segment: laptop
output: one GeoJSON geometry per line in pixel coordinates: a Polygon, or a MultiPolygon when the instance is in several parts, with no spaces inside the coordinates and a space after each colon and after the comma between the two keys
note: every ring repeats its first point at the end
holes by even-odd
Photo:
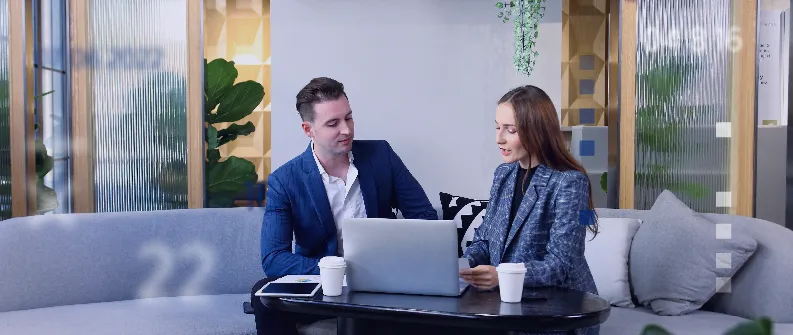
{"type": "Polygon", "coordinates": [[[459,277],[460,262],[458,256],[457,226],[453,220],[426,220],[370,218],[349,218],[342,220],[342,228],[344,257],[347,264],[346,273],[347,287],[351,291],[443,296],[460,296],[469,285],[459,277]]]}

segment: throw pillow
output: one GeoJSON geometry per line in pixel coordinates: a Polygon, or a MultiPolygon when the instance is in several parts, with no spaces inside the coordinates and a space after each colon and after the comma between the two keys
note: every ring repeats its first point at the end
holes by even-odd
{"type": "Polygon", "coordinates": [[[585,256],[596,285],[599,296],[610,302],[614,306],[631,308],[636,307],[632,301],[631,290],[629,280],[629,259],[631,244],[634,236],[641,224],[641,220],[628,218],[608,218],[598,217],[598,234],[594,238],[591,232],[587,231],[587,236],[585,248],[585,256]]]}
{"type": "Polygon", "coordinates": [[[634,292],[640,304],[650,307],[657,315],[683,315],[701,308],[707,301],[728,284],[729,280],[753,254],[757,247],[757,242],[749,236],[738,234],[732,234],[731,238],[723,238],[717,234],[717,225],[689,208],[669,191],[664,190],[646,215],[633,240],[630,253],[630,275],[634,292]]]}
{"type": "Polygon", "coordinates": [[[457,223],[459,249],[458,250],[458,257],[462,257],[465,250],[473,240],[475,230],[482,222],[487,209],[488,200],[477,200],[470,198],[460,196],[456,196],[443,192],[439,192],[443,220],[453,220],[457,223]]]}

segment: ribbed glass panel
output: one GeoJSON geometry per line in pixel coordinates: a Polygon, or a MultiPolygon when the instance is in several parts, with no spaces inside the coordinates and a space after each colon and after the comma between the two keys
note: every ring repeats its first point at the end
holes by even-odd
{"type": "Polygon", "coordinates": [[[10,145],[10,103],[9,98],[10,94],[9,89],[9,38],[8,21],[9,17],[8,6],[8,0],[0,0],[0,220],[4,220],[11,217],[11,178],[10,145]]]}
{"type": "Polygon", "coordinates": [[[92,84],[92,110],[95,130],[94,151],[95,204],[97,212],[170,209],[187,207],[186,134],[186,75],[187,71],[186,16],[186,2],[182,0],[130,0],[122,1],[90,0],[90,52],[86,58],[92,84]]]}
{"type": "Polygon", "coordinates": [[[730,121],[729,108],[729,82],[728,78],[731,29],[730,14],[731,0],[637,0],[637,22],[636,145],[635,206],[639,209],[649,209],[664,188],[671,191],[691,208],[700,212],[727,212],[728,208],[717,206],[717,193],[729,191],[730,151],[730,138],[717,137],[717,123],[730,121]]]}

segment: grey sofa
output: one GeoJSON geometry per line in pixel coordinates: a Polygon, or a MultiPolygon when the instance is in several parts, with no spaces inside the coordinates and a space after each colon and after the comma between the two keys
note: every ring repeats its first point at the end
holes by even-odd
{"type": "MultiPolygon", "coordinates": [[[[36,216],[0,221],[0,334],[255,334],[253,316],[242,313],[242,303],[249,300],[251,285],[262,277],[259,265],[259,242],[262,208],[233,208],[36,216]]],[[[609,319],[601,326],[601,334],[638,335],[644,326],[651,323],[662,325],[675,334],[721,334],[742,321],[766,315],[776,321],[774,334],[793,334],[793,264],[788,257],[793,254],[793,232],[770,222],[744,217],[704,213],[709,219],[732,223],[735,229],[749,234],[759,242],[758,250],[733,279],[732,293],[715,298],[700,310],[683,316],[660,316],[643,307],[629,308],[613,307],[609,319]]],[[[329,320],[300,329],[302,334],[335,334],[335,321],[329,320]]],[[[646,211],[598,209],[599,217],[619,217],[642,218],[646,211]]]]}
{"type": "MultiPolygon", "coordinates": [[[[731,223],[733,234],[747,234],[757,241],[758,246],[756,251],[731,280],[731,292],[718,294],[707,302],[700,310],[681,316],[662,316],[645,307],[626,308],[622,307],[612,307],[611,315],[601,328],[601,334],[630,335],[638,335],[646,324],[659,324],[674,334],[706,334],[723,335],[729,329],[740,323],[763,316],[771,318],[774,322],[774,334],[793,334],[793,262],[789,259],[793,253],[793,232],[775,223],[748,217],[720,214],[701,214],[709,220],[720,223],[731,223]]],[[[643,219],[649,211],[639,210],[597,209],[599,217],[626,218],[643,219]]],[[[589,258],[590,263],[598,261],[589,258]]]]}
{"type": "Polygon", "coordinates": [[[262,275],[259,258],[259,245],[262,208],[233,208],[36,216],[16,218],[0,222],[0,334],[255,334],[254,317],[243,313],[242,303],[249,300],[251,287],[262,275]]]}

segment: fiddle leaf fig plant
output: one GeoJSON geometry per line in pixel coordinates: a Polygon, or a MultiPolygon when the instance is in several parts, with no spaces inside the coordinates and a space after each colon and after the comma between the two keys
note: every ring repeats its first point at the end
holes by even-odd
{"type": "Polygon", "coordinates": [[[205,73],[204,118],[207,124],[205,133],[207,146],[206,157],[206,190],[208,207],[231,207],[237,195],[247,187],[257,181],[258,177],[254,164],[245,159],[233,156],[229,156],[222,160],[218,148],[235,140],[240,136],[248,135],[256,131],[253,123],[249,121],[243,124],[234,123],[250,115],[263,100],[265,93],[262,85],[252,80],[244,81],[234,84],[238,76],[238,72],[233,61],[217,58],[205,64],[205,73]],[[219,123],[233,123],[227,127],[218,130],[219,123]]]}
{"type": "MultiPolygon", "coordinates": [[[[705,184],[701,182],[678,181],[676,167],[683,156],[692,152],[685,141],[690,141],[683,132],[690,127],[685,120],[691,120],[693,115],[712,112],[712,108],[705,106],[681,106],[684,102],[681,96],[686,89],[685,84],[690,81],[702,64],[701,59],[691,57],[648,54],[643,61],[654,65],[650,68],[637,74],[637,96],[646,100],[636,106],[635,117],[636,150],[637,154],[634,178],[638,192],[657,189],[667,189],[677,194],[693,199],[701,199],[713,193],[705,184]]],[[[607,193],[607,173],[602,173],[600,180],[601,189],[607,193]]],[[[640,208],[650,208],[652,202],[636,205],[640,208]]]]}

